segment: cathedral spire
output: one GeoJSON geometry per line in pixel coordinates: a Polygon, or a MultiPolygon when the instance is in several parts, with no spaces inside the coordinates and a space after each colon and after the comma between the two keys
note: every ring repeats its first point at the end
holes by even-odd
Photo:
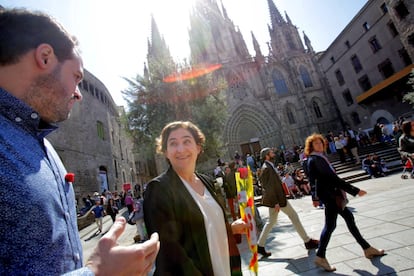
{"type": "Polygon", "coordinates": [[[144,78],[147,82],[149,79],[149,72],[146,64],[144,61],[144,78]]]}
{"type": "Polygon", "coordinates": [[[309,52],[313,53],[314,51],[313,46],[312,48],[311,42],[307,35],[306,35],[304,31],[303,30],[304,41],[307,48],[309,52]]]}
{"type": "Polygon", "coordinates": [[[264,63],[264,57],[261,51],[260,46],[252,30],[251,32],[253,43],[254,49],[256,54],[255,57],[256,62],[261,63],[259,64],[264,63]]]}
{"type": "Polygon", "coordinates": [[[151,40],[152,44],[163,41],[160,33],[156,22],[153,15],[151,15],[151,40]]]}
{"type": "Polygon", "coordinates": [[[153,15],[151,15],[151,37],[148,41],[148,52],[147,57],[148,65],[148,69],[151,74],[158,72],[162,76],[166,76],[164,75],[170,74],[174,66],[174,62],[170,52],[169,48],[159,30],[153,15]]]}
{"type": "Polygon", "coordinates": [[[288,24],[292,25],[292,23],[289,16],[288,15],[286,11],[285,12],[285,17],[287,21],[288,24]]]}
{"type": "Polygon", "coordinates": [[[225,7],[224,8],[223,1],[221,0],[221,4],[223,15],[226,20],[230,20],[229,19],[226,8],[225,7]]]}
{"type": "Polygon", "coordinates": [[[170,52],[168,47],[164,39],[159,30],[156,22],[152,14],[151,19],[151,38],[149,42],[148,41],[149,52],[155,54],[153,55],[158,55],[162,54],[165,57],[171,58],[170,52]]]}
{"type": "Polygon", "coordinates": [[[253,43],[254,49],[256,53],[256,56],[263,56],[261,52],[261,50],[258,42],[252,30],[251,32],[253,43]]]}
{"type": "Polygon", "coordinates": [[[286,23],[273,1],[274,0],[268,0],[268,3],[271,20],[271,24],[273,29],[278,25],[280,25],[284,23],[286,23]]]}

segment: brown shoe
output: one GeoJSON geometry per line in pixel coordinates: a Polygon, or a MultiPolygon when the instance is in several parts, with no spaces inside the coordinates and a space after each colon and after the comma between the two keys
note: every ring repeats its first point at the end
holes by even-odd
{"type": "Polygon", "coordinates": [[[133,237],[135,238],[133,238],[135,243],[139,243],[141,240],[141,238],[139,234],[138,234],[133,237]]]}
{"type": "Polygon", "coordinates": [[[317,249],[319,245],[319,241],[318,240],[310,239],[309,241],[304,243],[306,249],[310,250],[311,249],[317,249]]]}
{"type": "Polygon", "coordinates": [[[369,248],[364,250],[364,253],[366,258],[371,259],[374,257],[379,256],[383,256],[385,255],[385,251],[382,249],[377,249],[373,247],[369,247],[369,248]]]}
{"type": "Polygon", "coordinates": [[[330,265],[327,260],[326,258],[323,258],[316,256],[315,261],[314,260],[315,265],[324,269],[324,270],[328,272],[332,272],[336,270],[336,268],[330,265]]]}

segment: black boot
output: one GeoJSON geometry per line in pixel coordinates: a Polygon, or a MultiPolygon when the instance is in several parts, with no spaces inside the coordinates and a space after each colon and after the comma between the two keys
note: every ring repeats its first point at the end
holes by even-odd
{"type": "Polygon", "coordinates": [[[262,255],[263,257],[267,257],[272,255],[271,254],[270,252],[266,252],[265,248],[261,246],[258,246],[258,253],[262,255]]]}

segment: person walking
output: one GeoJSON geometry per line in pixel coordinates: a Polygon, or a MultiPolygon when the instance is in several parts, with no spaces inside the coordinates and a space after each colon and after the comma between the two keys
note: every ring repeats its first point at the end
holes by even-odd
{"type": "Polygon", "coordinates": [[[314,249],[318,247],[318,241],[310,238],[303,227],[296,212],[290,204],[286,197],[281,180],[274,166],[274,162],[275,154],[273,150],[269,148],[263,148],[260,153],[261,159],[263,160],[262,171],[260,177],[260,181],[262,185],[262,205],[267,206],[269,213],[269,218],[264,227],[260,235],[258,242],[258,253],[265,257],[272,255],[265,250],[265,244],[268,235],[277,221],[279,211],[283,212],[288,216],[296,230],[304,242],[305,248],[308,249],[314,249]]]}
{"type": "Polygon", "coordinates": [[[345,163],[346,160],[345,155],[345,151],[344,153],[345,148],[343,144],[339,138],[340,137],[335,136],[334,139],[334,141],[337,153],[338,153],[340,160],[341,163],[345,163]]]}
{"type": "Polygon", "coordinates": [[[136,236],[134,237],[134,241],[137,242],[145,241],[147,238],[145,234],[144,220],[143,199],[140,195],[134,200],[134,215],[133,219],[132,219],[135,224],[137,229],[136,236]]]}
{"type": "Polygon", "coordinates": [[[124,218],[118,218],[112,227],[100,240],[84,267],[82,247],[78,231],[73,182],[66,179],[67,172],[59,156],[51,144],[45,137],[58,127],[54,124],[68,119],[72,107],[83,99],[78,87],[83,77],[83,63],[76,38],[67,32],[62,25],[47,14],[21,9],[1,8],[0,13],[0,190],[1,211],[0,216],[0,275],[61,275],[67,273],[74,275],[128,275],[146,274],[150,271],[159,248],[159,243],[157,233],[145,244],[126,246],[117,246],[117,240],[125,230],[126,222],[124,218]],[[16,197],[25,199],[16,201],[16,197]]]}
{"type": "Polygon", "coordinates": [[[118,214],[118,207],[117,207],[113,198],[109,198],[111,199],[108,199],[108,203],[106,207],[106,214],[110,216],[113,222],[114,223],[116,219],[116,215],[118,214]]]}
{"type": "Polygon", "coordinates": [[[202,146],[205,142],[205,136],[196,125],[190,122],[177,121],[166,124],[157,140],[157,151],[164,154],[169,165],[168,170],[149,182],[144,194],[144,218],[148,233],[158,232],[160,236],[161,247],[157,257],[154,275],[218,275],[222,276],[241,275],[241,261],[239,252],[233,235],[246,233],[247,225],[242,219],[237,220],[230,225],[227,222],[224,209],[220,204],[215,193],[213,181],[210,177],[196,172],[196,162],[202,151],[202,146]]]}
{"type": "Polygon", "coordinates": [[[236,163],[232,161],[232,162],[229,163],[228,167],[225,168],[225,173],[223,186],[228,205],[233,221],[237,220],[238,215],[237,217],[236,211],[235,204],[237,204],[237,191],[235,174],[236,172],[236,163]]]}
{"type": "Polygon", "coordinates": [[[414,121],[404,121],[402,125],[402,129],[403,133],[400,137],[398,143],[398,150],[401,155],[401,157],[406,159],[409,158],[412,162],[414,159],[414,121]]]}
{"type": "Polygon", "coordinates": [[[350,184],[338,177],[332,165],[324,154],[328,145],[327,142],[321,134],[314,134],[306,138],[305,145],[305,153],[308,157],[307,165],[308,169],[308,177],[311,184],[313,205],[318,207],[321,200],[325,206],[325,225],[321,233],[319,245],[316,255],[315,264],[327,271],[336,271],[335,267],[330,265],[326,258],[326,250],[332,234],[336,227],[336,223],[338,214],[343,217],[349,230],[363,250],[366,258],[371,259],[376,256],[380,256],[384,255],[384,250],[372,247],[362,236],[357,228],[353,214],[346,205],[347,202],[346,193],[356,196],[364,196],[367,192],[350,184]]]}
{"type": "Polygon", "coordinates": [[[98,229],[98,233],[102,233],[103,222],[103,218],[106,214],[104,208],[101,204],[101,200],[100,199],[96,199],[95,201],[95,205],[92,209],[92,213],[94,214],[95,218],[95,222],[97,225],[98,229]]]}
{"type": "Polygon", "coordinates": [[[130,189],[127,193],[127,194],[124,201],[126,208],[127,206],[128,214],[131,214],[133,212],[134,208],[134,200],[132,196],[132,192],[130,189]]]}

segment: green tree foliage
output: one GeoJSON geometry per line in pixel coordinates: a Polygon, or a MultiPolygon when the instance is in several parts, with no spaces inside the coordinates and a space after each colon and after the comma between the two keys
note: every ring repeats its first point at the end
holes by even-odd
{"type": "MultiPolygon", "coordinates": [[[[162,129],[167,123],[178,120],[191,121],[200,127],[206,137],[206,143],[204,147],[204,152],[199,161],[202,162],[214,159],[221,155],[222,141],[222,131],[226,118],[227,111],[225,96],[226,82],[215,72],[186,80],[180,80],[180,74],[176,74],[178,77],[177,81],[165,82],[165,73],[172,70],[165,69],[165,64],[161,62],[157,63],[152,60],[151,69],[144,73],[144,77],[137,75],[135,79],[127,79],[129,86],[123,93],[128,103],[128,124],[136,145],[139,149],[140,154],[145,154],[147,159],[155,155],[155,140],[160,134],[162,129]]],[[[192,70],[180,70],[188,73],[192,70]]],[[[189,68],[186,64],[182,67],[189,68]]]]}
{"type": "Polygon", "coordinates": [[[414,109],[414,69],[413,69],[410,74],[409,79],[407,83],[408,84],[411,86],[411,91],[407,93],[403,96],[403,102],[407,102],[413,106],[414,109]]]}

